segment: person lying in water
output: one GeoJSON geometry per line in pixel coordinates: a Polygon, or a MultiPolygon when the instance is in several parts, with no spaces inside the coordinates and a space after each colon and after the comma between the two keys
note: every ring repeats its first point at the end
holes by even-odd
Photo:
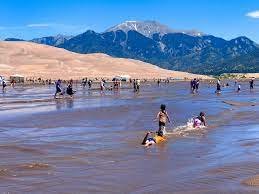
{"type": "Polygon", "coordinates": [[[206,126],[207,125],[206,121],[205,114],[204,112],[200,112],[199,116],[195,118],[194,118],[193,122],[193,126],[194,128],[198,128],[202,126],[206,126]]]}
{"type": "Polygon", "coordinates": [[[167,122],[171,123],[170,122],[170,119],[168,114],[166,110],[166,105],[162,104],[161,103],[160,110],[157,115],[156,119],[153,121],[157,121],[158,119],[159,123],[159,129],[157,133],[161,135],[162,137],[166,132],[165,127],[167,122]]]}
{"type": "Polygon", "coordinates": [[[142,142],[142,146],[143,145],[147,147],[157,143],[165,140],[165,139],[162,135],[157,132],[155,134],[153,137],[149,135],[154,133],[152,132],[147,132],[142,142]]]}

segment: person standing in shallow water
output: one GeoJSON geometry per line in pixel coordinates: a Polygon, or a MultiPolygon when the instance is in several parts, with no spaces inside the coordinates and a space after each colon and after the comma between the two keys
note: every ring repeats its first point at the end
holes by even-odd
{"type": "Polygon", "coordinates": [[[252,78],[249,82],[250,86],[250,90],[252,90],[254,87],[254,80],[252,78]]]}
{"type": "Polygon", "coordinates": [[[101,91],[104,91],[105,89],[105,82],[103,78],[100,83],[100,87],[101,91]]]}
{"type": "Polygon", "coordinates": [[[2,88],[3,94],[6,90],[6,87],[7,85],[5,81],[3,79],[2,84],[2,88]]]}
{"type": "Polygon", "coordinates": [[[160,86],[160,79],[157,80],[157,85],[160,86]]]}
{"type": "Polygon", "coordinates": [[[88,89],[91,89],[92,85],[92,80],[89,79],[88,82],[88,89]]]}
{"type": "Polygon", "coordinates": [[[167,121],[168,122],[170,123],[171,122],[168,114],[166,110],[166,105],[162,104],[161,103],[160,110],[157,115],[156,119],[153,121],[157,121],[158,119],[159,123],[159,129],[157,133],[161,136],[162,136],[166,133],[166,129],[165,129],[167,121]]]}
{"type": "Polygon", "coordinates": [[[62,95],[61,81],[60,79],[56,82],[55,86],[56,84],[56,91],[54,97],[55,99],[57,96],[58,95],[62,95]]]}
{"type": "Polygon", "coordinates": [[[194,78],[191,83],[191,89],[192,93],[196,93],[195,92],[197,88],[196,89],[197,85],[197,80],[198,79],[194,78]]]}
{"type": "Polygon", "coordinates": [[[221,91],[221,86],[220,79],[217,80],[216,93],[220,93],[221,91]]]}
{"type": "Polygon", "coordinates": [[[241,90],[241,86],[242,85],[238,84],[237,92],[239,93],[241,90]]]}
{"type": "Polygon", "coordinates": [[[139,92],[140,88],[140,79],[137,79],[136,82],[137,92],[139,92]]]}

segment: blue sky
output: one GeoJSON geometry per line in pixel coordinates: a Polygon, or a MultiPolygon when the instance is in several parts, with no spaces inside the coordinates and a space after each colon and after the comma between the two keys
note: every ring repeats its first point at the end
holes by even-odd
{"type": "Polygon", "coordinates": [[[60,34],[75,35],[90,29],[100,32],[104,31],[108,28],[126,20],[155,20],[167,25],[174,29],[195,29],[210,34],[228,39],[234,38],[238,36],[246,36],[259,43],[259,6],[259,0],[165,0],[0,0],[0,39],[11,37],[27,39],[44,36],[60,34]]]}

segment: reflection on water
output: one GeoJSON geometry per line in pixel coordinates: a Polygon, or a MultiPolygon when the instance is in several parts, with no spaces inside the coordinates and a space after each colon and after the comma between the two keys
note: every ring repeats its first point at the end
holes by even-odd
{"type": "Polygon", "coordinates": [[[66,102],[67,108],[71,108],[69,109],[73,108],[73,105],[74,101],[71,97],[71,99],[67,99],[66,102]]]}
{"type": "Polygon", "coordinates": [[[214,93],[216,88],[202,83],[199,94],[192,95],[189,90],[189,83],[175,83],[167,85],[148,84],[142,87],[139,93],[134,93],[132,89],[103,92],[78,88],[75,97],[56,100],[53,99],[54,87],[33,87],[29,86],[7,90],[6,94],[0,98],[0,152],[1,156],[0,165],[0,193],[23,193],[82,193],[225,193],[254,193],[259,192],[257,185],[259,161],[258,147],[259,143],[259,107],[257,98],[258,90],[250,92],[248,87],[243,86],[240,94],[235,93],[232,87],[224,88],[222,94],[218,96],[214,93]],[[157,130],[157,123],[153,121],[161,103],[165,103],[173,121],[173,125],[167,127],[168,134],[166,142],[146,149],[140,145],[142,139],[147,130],[157,130]],[[209,126],[195,131],[188,120],[196,116],[201,111],[206,112],[209,126]]]}
{"type": "Polygon", "coordinates": [[[56,105],[56,109],[59,110],[62,108],[62,101],[58,99],[56,100],[55,101],[56,105]]]}

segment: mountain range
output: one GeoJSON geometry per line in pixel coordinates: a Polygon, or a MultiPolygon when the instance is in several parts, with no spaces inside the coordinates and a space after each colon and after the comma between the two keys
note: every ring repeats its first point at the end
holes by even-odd
{"type": "MultiPolygon", "coordinates": [[[[76,36],[66,36],[60,35],[34,39],[29,41],[33,42],[63,48],[70,51],[83,54],[96,53],[104,53],[116,57],[136,59],[151,63],[163,68],[190,72],[215,75],[223,73],[240,72],[259,72],[259,48],[256,43],[244,36],[229,40],[230,41],[194,30],[177,30],[173,29],[154,21],[146,21],[142,22],[132,21],[127,21],[123,23],[110,28],[103,33],[99,33],[89,30],[76,36]]],[[[7,41],[22,41],[14,38],[7,39],[7,41]]]]}

